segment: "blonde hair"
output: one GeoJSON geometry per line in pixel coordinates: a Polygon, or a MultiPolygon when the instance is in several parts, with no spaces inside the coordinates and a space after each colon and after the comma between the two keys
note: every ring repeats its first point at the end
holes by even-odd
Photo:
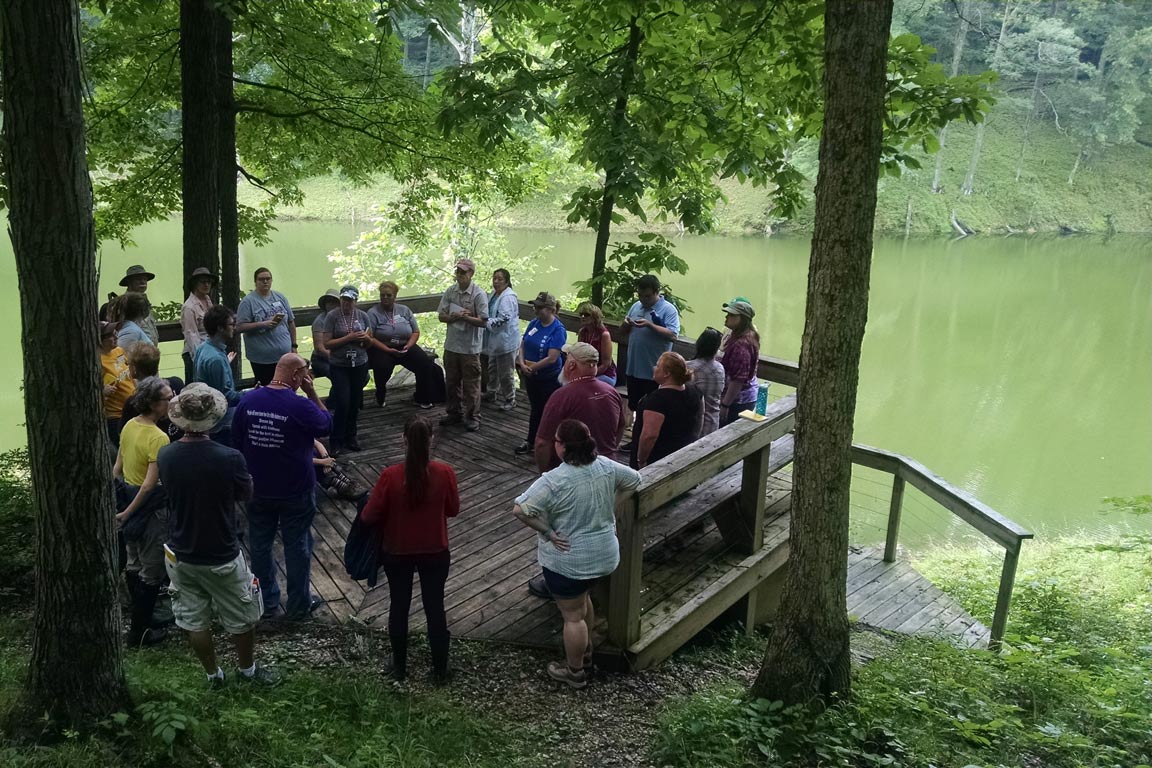
{"type": "Polygon", "coordinates": [[[593,318],[595,328],[604,329],[603,314],[601,308],[596,305],[586,301],[580,304],[576,310],[578,315],[586,312],[593,318]]]}
{"type": "Polygon", "coordinates": [[[665,369],[673,379],[677,385],[684,385],[691,381],[693,375],[691,370],[687,367],[685,359],[679,354],[675,352],[664,352],[658,360],[658,365],[663,364],[665,369]]]}

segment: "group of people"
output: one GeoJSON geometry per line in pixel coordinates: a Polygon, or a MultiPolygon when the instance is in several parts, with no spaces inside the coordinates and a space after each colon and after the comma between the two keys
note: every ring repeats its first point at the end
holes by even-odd
{"type": "MultiPolygon", "coordinates": [[[[614,495],[640,484],[639,470],[731,421],[756,400],[759,345],[751,303],[741,297],[724,304],[726,335],[710,327],[700,337],[691,362],[670,350],[681,329],[677,309],[660,295],[660,281],[650,274],[636,281],[637,298],[620,327],[628,342],[624,399],[618,391],[612,339],[598,306],[580,304],[578,339],[570,344],[554,295],[541,291],[532,302],[536,316],[521,333],[518,302],[507,270],[495,270],[490,298],[474,281],[475,263],[463,258],[455,264],[455,282],[442,296],[436,317],[448,326],[441,367],[418,343],[421,331],[413,313],[395,300],[400,288],[390,280],[379,285],[379,304],[363,312],[353,285],[320,296],[311,361],[297,354],[295,322],[287,298],[272,289],[269,269],[255,272],[256,287],[235,312],[210,300],[217,277],[204,268],[192,273],[182,315],[186,380],[158,378],[158,351],[145,290],[153,275],[140,267],[130,268],[122,284],[129,290],[109,305],[100,329],[105,409],[116,454],[117,518],[124,540],[123,559],[131,600],[130,645],[157,643],[166,635],[152,617],[158,596],[166,580],[176,624],[185,630],[211,684],[223,683],[209,629],[214,612],[236,643],[241,679],[274,684],[277,675],[253,662],[253,629],[262,618],[306,619],[321,602],[310,590],[311,524],[316,511],[315,485],[333,472],[337,452],[359,450],[355,423],[370,370],[376,374],[376,403],[385,405],[388,379],[397,364],[414,372],[416,402],[423,409],[447,402],[441,425],[479,430],[483,398],[504,411],[515,407],[518,373],[531,407],[527,439],[514,452],[532,455],[542,476],[517,498],[512,514],[539,533],[538,557],[542,573],[528,584],[534,594],[555,599],[564,619],[565,661],[548,665],[548,675],[575,688],[588,684],[594,616],[588,593],[593,581],[614,571],[620,557],[614,529],[614,495]],[[232,376],[231,342],[236,331],[244,334],[249,361],[260,387],[240,393],[232,376]],[[283,607],[272,548],[277,531],[283,542],[287,595],[283,607]],[[237,503],[246,501],[251,570],[240,553],[237,503]],[[313,377],[324,374],[333,382],[327,403],[316,394],[313,377]],[[620,444],[634,414],[632,443],[620,444]]],[[[404,427],[405,461],[383,471],[370,494],[361,495],[361,520],[377,532],[392,600],[389,617],[394,678],[407,675],[407,626],[414,578],[419,575],[436,682],[447,680],[449,640],[444,594],[451,559],[446,521],[461,511],[453,468],[431,458],[435,429],[418,413],[404,427]]]]}

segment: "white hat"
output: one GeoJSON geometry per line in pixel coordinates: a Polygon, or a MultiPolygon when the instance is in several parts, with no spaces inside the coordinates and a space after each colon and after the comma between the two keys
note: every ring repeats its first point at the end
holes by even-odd
{"type": "Polygon", "coordinates": [[[584,363],[598,365],[600,361],[599,358],[599,351],[593,346],[584,342],[578,342],[563,346],[562,351],[575,360],[584,363]]]}
{"type": "Polygon", "coordinates": [[[225,396],[217,390],[202,382],[195,382],[184,387],[178,396],[169,403],[168,417],[173,424],[187,432],[206,434],[226,415],[228,406],[225,396]]]}

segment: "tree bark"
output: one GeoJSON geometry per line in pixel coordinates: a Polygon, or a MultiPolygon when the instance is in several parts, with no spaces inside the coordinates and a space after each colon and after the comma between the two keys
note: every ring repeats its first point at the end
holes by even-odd
{"type": "MultiPolygon", "coordinates": [[[[960,4],[958,11],[959,22],[953,45],[953,53],[951,67],[951,76],[955,77],[959,74],[970,25],[968,19],[972,12],[971,2],[966,0],[960,4]]],[[[947,139],[948,128],[947,124],[938,132],[938,147],[933,178],[931,189],[933,193],[939,193],[943,191],[941,180],[943,164],[943,150],[947,139]]]]}
{"type": "Polygon", "coordinates": [[[219,275],[220,262],[218,246],[220,211],[218,197],[218,151],[219,133],[215,26],[218,15],[214,10],[212,0],[181,0],[180,9],[182,100],[182,158],[183,256],[184,276],[189,275],[196,267],[207,267],[219,275]]]}
{"type": "Polygon", "coordinates": [[[798,387],[796,445],[788,570],[779,611],[752,695],[790,703],[805,703],[849,690],[850,682],[849,629],[846,607],[846,594],[851,448],[861,345],[867,319],[869,279],[881,147],[887,52],[893,0],[827,0],[825,11],[824,117],[816,195],[816,209],[798,387]]]}
{"type": "Polygon", "coordinates": [[[83,728],[129,705],[121,660],[120,613],[116,598],[112,488],[108,438],[100,400],[101,378],[98,361],[97,300],[92,192],[87,169],[80,69],[80,21],[75,0],[9,0],[0,5],[4,95],[3,135],[10,232],[16,259],[21,307],[26,424],[35,506],[35,562],[36,592],[29,666],[22,691],[7,723],[14,738],[34,738],[67,728],[83,728]]]}
{"type": "MultiPolygon", "coordinates": [[[[217,165],[217,183],[219,214],[220,258],[220,289],[217,301],[235,310],[240,302],[239,235],[237,192],[236,113],[234,104],[233,27],[231,18],[225,12],[215,11],[215,41],[218,120],[217,165]]],[[[232,364],[234,375],[239,379],[241,371],[241,334],[235,334],[229,349],[237,353],[232,364]]]]}
{"type": "MultiPolygon", "coordinates": [[[[970,195],[974,193],[974,180],[981,154],[983,141],[987,123],[986,119],[977,125],[973,149],[965,179],[961,188],[962,195],[970,195]]],[[[1010,3],[1005,5],[1001,28],[991,62],[990,69],[999,70],[1003,50],[1008,33],[1014,22],[1014,14],[1019,5],[1014,6],[1010,3]]]]}
{"type": "Polygon", "coordinates": [[[1040,91],[1040,73],[1039,66],[1034,76],[1034,80],[1030,105],[1022,131],[1021,144],[1014,176],[1014,181],[1019,182],[1021,176],[1030,136],[1030,129],[1032,121],[1037,111],[1038,100],[1040,91]]]}
{"type": "MultiPolygon", "coordinates": [[[[606,266],[606,257],[615,203],[614,189],[620,178],[622,169],[617,165],[606,168],[600,211],[597,224],[593,263],[591,303],[603,307],[603,286],[602,279],[606,266]]],[[[621,81],[612,113],[612,134],[620,137],[627,122],[627,112],[629,96],[635,77],[640,45],[643,36],[636,17],[631,17],[628,42],[623,55],[621,81]]]]}

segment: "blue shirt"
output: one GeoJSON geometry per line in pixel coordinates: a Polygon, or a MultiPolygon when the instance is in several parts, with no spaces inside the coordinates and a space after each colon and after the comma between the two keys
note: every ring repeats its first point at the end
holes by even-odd
{"type": "Polygon", "coordinates": [[[283,321],[273,328],[263,328],[245,332],[244,337],[245,355],[249,361],[260,364],[277,364],[280,358],[291,351],[291,337],[288,326],[295,319],[290,304],[284,295],[276,291],[270,291],[267,298],[262,297],[254,290],[242,299],[236,313],[236,324],[242,324],[265,321],[282,312],[285,316],[283,321]]]}
{"type": "MultiPolygon", "coordinates": [[[[651,380],[659,357],[672,349],[672,341],[661,336],[653,329],[646,327],[632,327],[628,337],[626,374],[631,377],[651,380]]],[[[679,335],[680,327],[680,318],[675,306],[661,297],[651,308],[646,308],[638,301],[628,310],[627,317],[635,319],[643,318],[650,321],[656,326],[670,329],[679,335]]]]}
{"type": "Polygon", "coordinates": [[[133,346],[137,343],[142,342],[150,346],[155,346],[155,344],[142,327],[133,321],[124,321],[117,335],[117,345],[126,352],[130,352],[133,346]]]}
{"type": "Polygon", "coordinates": [[[194,356],[193,381],[204,383],[219,391],[225,396],[229,407],[226,415],[211,432],[215,433],[231,427],[236,406],[240,401],[241,395],[235,388],[232,368],[228,360],[226,348],[214,338],[198,346],[194,356]]]}
{"type": "MultiPolygon", "coordinates": [[[[561,350],[567,341],[567,331],[563,324],[556,317],[549,326],[543,326],[537,317],[530,322],[523,336],[523,346],[525,362],[538,362],[546,357],[551,349],[561,350]]],[[[537,368],[533,375],[539,379],[556,378],[564,365],[561,354],[550,366],[537,368]]]]}

